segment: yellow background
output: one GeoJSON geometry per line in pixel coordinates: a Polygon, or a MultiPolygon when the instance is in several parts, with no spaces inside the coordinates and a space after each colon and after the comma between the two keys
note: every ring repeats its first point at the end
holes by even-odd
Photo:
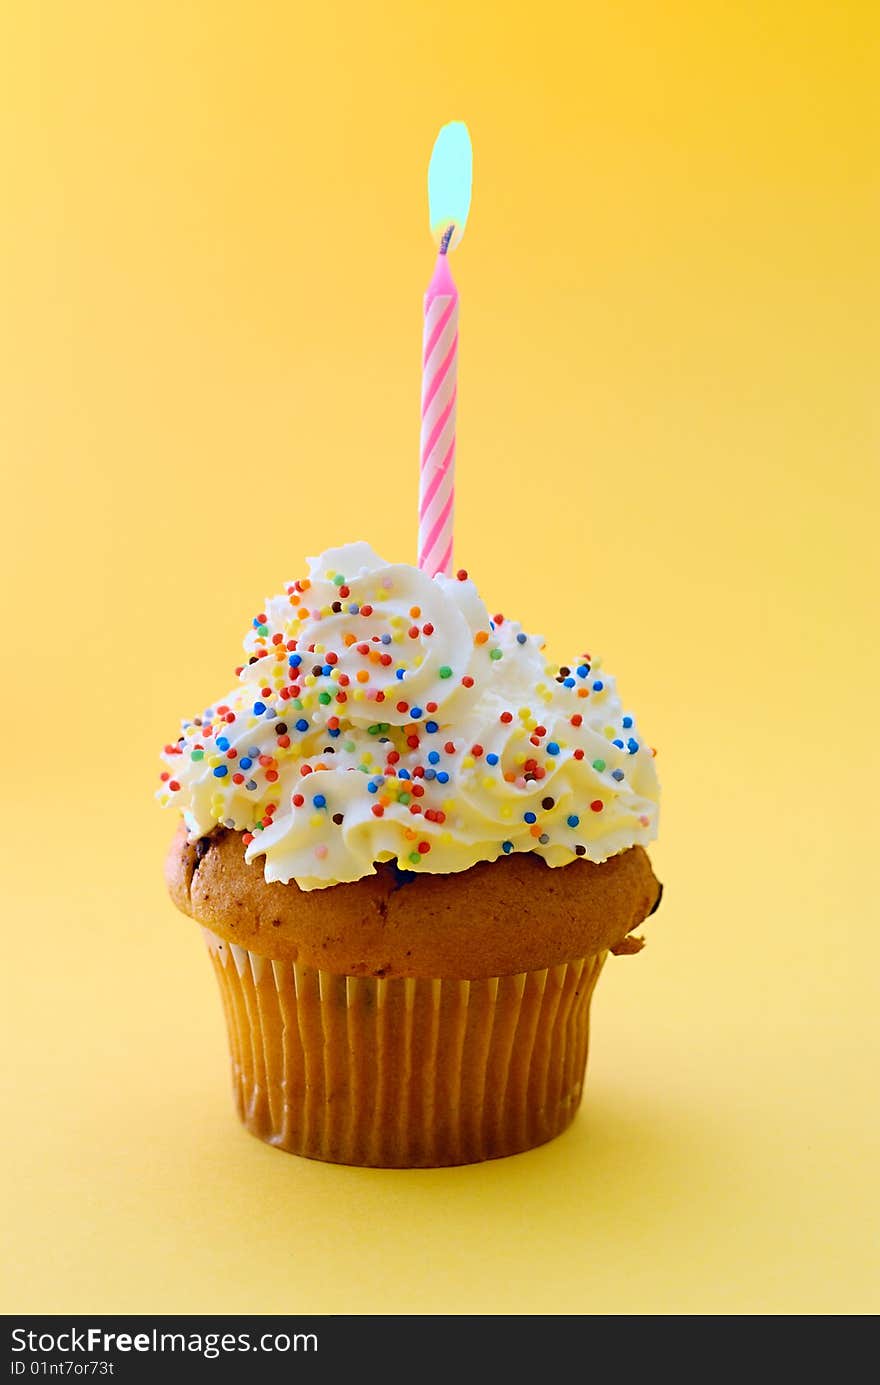
{"type": "Polygon", "coordinates": [[[871,3],[475,3],[33,3],[3,9],[0,430],[3,472],[3,951],[9,1129],[2,1145],[12,1229],[5,1311],[864,1314],[879,1310],[877,1239],[876,669],[877,23],[871,3]],[[610,961],[598,989],[585,1105],[570,1133],[540,1151],[489,1166],[406,1173],[334,1168],[283,1156],[245,1136],[233,1115],[219,1002],[197,931],[166,900],[160,870],[173,823],[151,800],[159,744],[228,683],[252,611],[323,546],[362,536],[394,559],[414,558],[421,300],[431,268],[424,175],[437,127],[467,118],[476,150],[472,222],[454,261],[461,297],[457,551],[490,602],[544,632],[560,660],[586,643],[602,652],[659,753],[665,808],[654,864],[668,891],[642,957],[610,961]]]}

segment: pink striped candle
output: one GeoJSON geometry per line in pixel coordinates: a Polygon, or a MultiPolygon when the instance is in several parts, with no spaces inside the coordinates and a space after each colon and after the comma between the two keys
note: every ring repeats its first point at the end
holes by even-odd
{"type": "Polygon", "coordinates": [[[418,566],[432,575],[451,572],[453,547],[454,494],[459,296],[449,266],[447,252],[451,231],[443,237],[435,269],[425,299],[421,412],[419,519],[418,566]]]}

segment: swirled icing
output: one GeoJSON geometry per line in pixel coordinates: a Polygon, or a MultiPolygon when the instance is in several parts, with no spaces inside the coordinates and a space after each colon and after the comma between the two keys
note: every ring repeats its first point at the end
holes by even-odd
{"type": "Polygon", "coordinates": [[[516,622],[489,613],[468,575],[430,577],[413,566],[385,563],[365,543],[354,543],[311,559],[309,577],[289,584],[253,620],[235,688],[193,720],[183,721],[180,738],[165,747],[159,801],[180,808],[191,836],[203,836],[219,825],[244,831],[248,861],[263,856],[265,878],[315,889],[373,874],[377,862],[393,860],[405,870],[446,874],[510,852],[535,851],[554,867],[582,856],[595,862],[656,837],[659,790],[652,749],[644,744],[631,713],[623,710],[612,678],[586,653],[568,666],[547,665],[541,638],[527,635],[516,622]]]}

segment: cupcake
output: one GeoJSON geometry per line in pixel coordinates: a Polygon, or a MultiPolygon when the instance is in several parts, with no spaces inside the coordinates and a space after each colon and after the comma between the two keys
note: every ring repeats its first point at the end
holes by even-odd
{"type": "Polygon", "coordinates": [[[234,690],[182,726],[180,738],[165,747],[159,800],[182,813],[165,870],[172,899],[202,926],[226,1012],[237,1110],[249,1131],[281,1149],[331,1162],[412,1168],[473,1162],[526,1150],[561,1133],[578,1111],[586,1063],[591,995],[607,955],[637,953],[643,942],[632,933],[657,906],[661,891],[644,848],[656,835],[659,792],[653,756],[599,661],[586,652],[569,666],[547,666],[542,640],[486,607],[464,570],[451,578],[383,561],[363,542],[328,551],[253,618],[234,690]]]}

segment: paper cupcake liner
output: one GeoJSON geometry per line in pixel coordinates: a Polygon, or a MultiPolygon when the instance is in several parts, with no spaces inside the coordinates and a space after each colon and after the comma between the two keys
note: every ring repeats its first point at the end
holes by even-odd
{"type": "Polygon", "coordinates": [[[204,930],[218,979],[229,1031],[235,1099],[241,1119],[251,1133],[283,1150],[326,1161],[377,1167],[426,1167],[476,1162],[526,1150],[555,1137],[572,1121],[580,1102],[587,1055],[590,1002],[606,953],[535,972],[476,980],[378,978],[346,976],[263,958],[204,930]]]}

